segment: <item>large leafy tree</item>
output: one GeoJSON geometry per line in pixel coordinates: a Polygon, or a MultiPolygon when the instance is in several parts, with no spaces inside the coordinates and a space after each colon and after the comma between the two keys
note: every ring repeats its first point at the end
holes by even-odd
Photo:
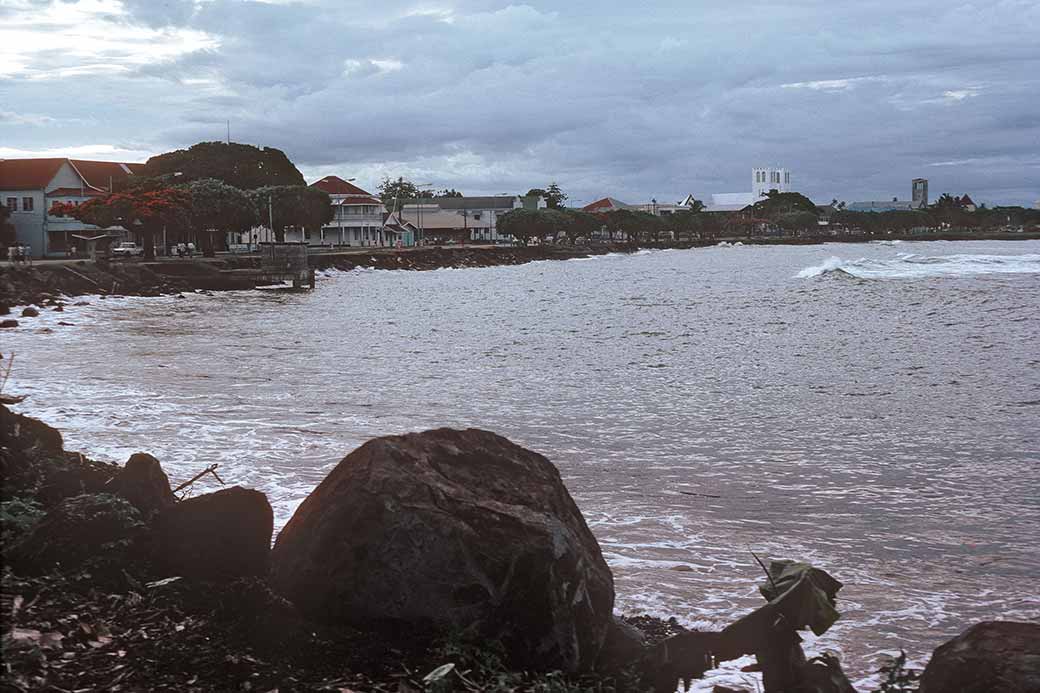
{"type": "Polygon", "coordinates": [[[395,181],[386,176],[378,187],[379,197],[387,209],[392,209],[395,201],[406,200],[413,200],[418,198],[447,197],[462,196],[456,191],[442,191],[442,194],[436,195],[430,190],[421,190],[412,182],[399,176],[395,181]]]}
{"type": "Polygon", "coordinates": [[[150,190],[141,190],[117,192],[94,198],[78,205],[70,203],[56,203],[48,213],[57,216],[69,216],[84,223],[106,228],[118,225],[141,237],[145,259],[155,259],[154,237],[165,228],[175,231],[190,227],[191,197],[185,189],[167,187],[150,190]]]}
{"type": "Polygon", "coordinates": [[[538,196],[545,199],[547,207],[551,209],[562,209],[568,197],[554,180],[546,189],[532,189],[527,192],[526,196],[538,196]]]}
{"type": "Polygon", "coordinates": [[[546,226],[542,215],[537,210],[514,209],[498,217],[497,228],[499,233],[510,235],[524,245],[528,244],[531,238],[540,237],[546,233],[546,226]]]}
{"type": "Polygon", "coordinates": [[[177,150],[152,157],[147,161],[141,174],[145,177],[160,178],[168,182],[186,183],[201,179],[216,179],[245,191],[266,186],[293,186],[306,184],[303,175],[281,150],[268,147],[262,148],[244,144],[217,142],[202,142],[183,150],[177,150]]]}
{"type": "Polygon", "coordinates": [[[753,216],[773,220],[783,214],[795,212],[807,212],[818,216],[819,212],[815,204],[802,194],[794,192],[780,192],[772,190],[767,193],[764,199],[754,203],[753,208],[753,216]]]}
{"type": "Polygon", "coordinates": [[[235,232],[247,231],[258,223],[258,211],[254,200],[244,191],[215,179],[201,179],[193,182],[185,187],[191,198],[190,219],[192,229],[201,237],[204,256],[213,256],[215,252],[215,237],[217,233],[230,231],[235,232]]]}
{"type": "Polygon", "coordinates": [[[590,238],[603,227],[603,220],[597,216],[593,214],[575,209],[564,209],[559,212],[567,217],[567,221],[562,230],[572,244],[578,238],[590,238]]]}
{"type": "Polygon", "coordinates": [[[272,229],[278,242],[284,242],[285,228],[291,227],[316,231],[333,219],[333,212],[330,199],[327,193],[314,187],[302,186],[270,186],[251,191],[250,195],[259,213],[259,218],[262,223],[274,225],[272,229]]]}

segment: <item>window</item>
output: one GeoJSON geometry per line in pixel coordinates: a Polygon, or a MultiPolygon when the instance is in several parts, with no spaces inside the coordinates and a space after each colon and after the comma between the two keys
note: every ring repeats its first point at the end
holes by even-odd
{"type": "Polygon", "coordinates": [[[17,210],[17,198],[13,197],[9,197],[6,201],[6,206],[8,210],[13,212],[17,210]]]}
{"type": "Polygon", "coordinates": [[[30,212],[28,211],[33,211],[33,197],[23,197],[22,200],[23,211],[30,212]]]}

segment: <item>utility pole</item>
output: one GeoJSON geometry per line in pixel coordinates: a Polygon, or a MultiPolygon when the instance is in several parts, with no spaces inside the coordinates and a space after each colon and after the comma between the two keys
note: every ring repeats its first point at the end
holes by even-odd
{"type": "Polygon", "coordinates": [[[274,235],[273,216],[273,202],[272,204],[273,195],[269,195],[269,228],[272,235],[274,235]]]}
{"type": "Polygon", "coordinates": [[[230,145],[230,121],[228,118],[227,123],[227,144],[230,145]]]}

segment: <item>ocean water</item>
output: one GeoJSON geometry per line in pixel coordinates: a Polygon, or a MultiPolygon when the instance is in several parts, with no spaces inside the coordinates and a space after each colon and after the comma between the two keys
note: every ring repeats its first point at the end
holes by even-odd
{"type": "MultiPolygon", "coordinates": [[[[1040,619],[1040,300],[1040,241],[841,244],[792,247],[727,246],[686,251],[659,251],[509,267],[423,272],[326,272],[314,292],[257,291],[178,298],[110,298],[25,320],[21,328],[0,332],[0,354],[16,353],[8,391],[30,395],[18,409],[62,429],[68,447],[119,463],[138,450],[157,455],[176,483],[216,461],[226,482],[258,487],[271,497],[278,527],[343,455],[374,436],[443,426],[487,428],[546,455],[557,465],[613,567],[620,611],[678,617],[689,625],[717,629],[762,603],[755,588],[763,576],[752,555],[810,560],[846,583],[838,598],[843,619],[822,638],[807,637],[807,649],[839,651],[852,678],[867,690],[883,655],[905,648],[915,662],[972,623],[990,618],[1040,619]]],[[[754,675],[736,672],[740,662],[698,684],[701,691],[720,681],[753,683],[754,675]]]]}

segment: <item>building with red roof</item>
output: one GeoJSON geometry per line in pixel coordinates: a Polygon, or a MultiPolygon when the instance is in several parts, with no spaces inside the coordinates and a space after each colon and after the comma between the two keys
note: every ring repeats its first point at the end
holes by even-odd
{"type": "MultiPolygon", "coordinates": [[[[47,211],[55,202],[69,202],[77,204],[91,198],[104,195],[120,182],[140,173],[144,164],[81,160],[64,158],[38,158],[34,159],[0,159],[0,203],[11,211],[9,222],[15,226],[16,243],[29,247],[33,257],[65,256],[74,242],[75,235],[96,235],[99,229],[70,218],[50,216],[47,211]]],[[[126,232],[122,229],[114,229],[120,236],[126,232]]]]}
{"type": "Polygon", "coordinates": [[[396,235],[386,233],[383,227],[386,209],[379,198],[348,181],[334,175],[330,175],[312,183],[311,187],[324,191],[329,195],[333,208],[333,219],[318,232],[286,230],[286,240],[304,241],[313,246],[390,246],[396,241],[396,235]]]}

